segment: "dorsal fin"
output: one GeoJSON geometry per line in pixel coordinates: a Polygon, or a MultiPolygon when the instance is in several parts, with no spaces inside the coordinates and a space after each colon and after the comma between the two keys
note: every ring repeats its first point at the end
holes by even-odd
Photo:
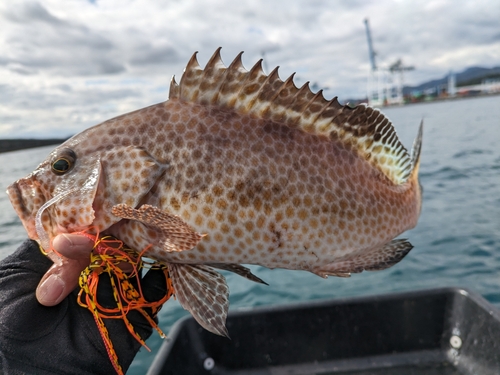
{"type": "Polygon", "coordinates": [[[306,132],[329,137],[333,140],[353,148],[361,156],[382,172],[386,177],[396,184],[406,183],[411,173],[412,165],[409,154],[399,140],[392,124],[380,111],[362,104],[354,108],[340,105],[336,97],[329,101],[324,98],[322,92],[312,93],[307,82],[300,88],[296,87],[293,81],[293,75],[283,82],[279,77],[277,68],[267,75],[263,72],[261,59],[248,71],[243,66],[240,53],[228,67],[223,64],[219,47],[204,68],[200,67],[195,53],[189,61],[179,84],[172,79],[169,98],[206,105],[216,105],[261,118],[267,119],[301,129],[306,132]]]}

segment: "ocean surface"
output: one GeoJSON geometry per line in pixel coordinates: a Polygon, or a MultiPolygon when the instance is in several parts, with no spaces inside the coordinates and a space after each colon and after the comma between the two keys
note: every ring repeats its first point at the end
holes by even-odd
{"type": "MultiPolygon", "coordinates": [[[[479,293],[500,308],[500,96],[471,99],[419,104],[383,109],[384,113],[391,119],[403,143],[410,150],[420,122],[424,119],[424,135],[420,174],[420,181],[423,187],[423,210],[417,227],[399,236],[410,240],[415,247],[400,263],[384,271],[360,273],[346,279],[331,277],[326,280],[312,274],[301,271],[271,270],[256,266],[251,266],[255,274],[268,282],[269,286],[259,285],[232,274],[225,273],[230,289],[231,310],[267,305],[279,305],[311,300],[370,295],[449,286],[465,287],[479,293]]],[[[2,193],[10,183],[32,171],[48,154],[52,147],[33,149],[0,154],[0,189],[2,193]]],[[[10,204],[6,194],[0,193],[0,259],[9,254],[26,238],[26,233],[10,204]]],[[[163,341],[154,332],[148,343],[153,352],[142,349],[127,374],[144,374],[163,341]]],[[[166,333],[176,321],[187,314],[175,300],[169,300],[160,313],[160,326],[166,333]]]]}

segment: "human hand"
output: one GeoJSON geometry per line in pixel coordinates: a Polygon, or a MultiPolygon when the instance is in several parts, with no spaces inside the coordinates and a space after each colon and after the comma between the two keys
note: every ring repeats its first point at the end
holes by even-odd
{"type": "MultiPolygon", "coordinates": [[[[83,263],[83,255],[88,249],[87,244],[70,236],[72,244],[65,243],[68,239],[63,236],[60,243],[56,242],[54,247],[70,260],[68,269],[53,266],[52,261],[41,253],[37,243],[33,241],[25,241],[16,252],[0,262],[0,373],[55,374],[113,374],[115,370],[109,358],[104,344],[91,312],[77,304],[78,289],[72,290],[81,269],[89,264],[88,252],[83,263]],[[65,285],[60,294],[51,300],[59,304],[49,307],[39,304],[35,291],[42,276],[47,280],[45,275],[57,275],[65,285]],[[71,247],[76,254],[80,245],[82,250],[79,256],[70,257],[71,247]],[[65,299],[62,295],[68,295],[65,299]]],[[[134,339],[121,319],[105,319],[104,321],[122,369],[126,371],[141,346],[139,342],[134,339]]],[[[164,273],[159,270],[150,270],[140,281],[146,301],[158,301],[166,294],[166,282],[164,273]]],[[[99,276],[99,286],[97,290],[97,298],[102,306],[109,307],[115,305],[109,276],[105,272],[99,276]]],[[[152,329],[149,323],[139,311],[132,311],[127,314],[127,318],[141,338],[146,339],[151,335],[152,329]]],[[[53,291],[54,286],[42,282],[39,287],[48,291],[43,298],[53,291]]]]}

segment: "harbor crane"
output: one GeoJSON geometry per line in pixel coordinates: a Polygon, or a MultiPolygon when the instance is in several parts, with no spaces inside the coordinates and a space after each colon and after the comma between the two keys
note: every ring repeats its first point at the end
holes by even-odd
{"type": "Polygon", "coordinates": [[[404,104],[403,90],[404,82],[404,72],[416,69],[412,66],[405,66],[400,58],[387,68],[378,68],[376,62],[376,52],[374,51],[370,28],[369,21],[366,17],[364,21],[369,52],[369,56],[371,68],[369,73],[367,90],[368,104],[372,106],[381,106],[389,104],[404,104]]]}
{"type": "Polygon", "coordinates": [[[368,44],[369,52],[369,57],[371,65],[371,70],[376,72],[377,68],[375,60],[375,56],[376,54],[373,48],[373,46],[370,29],[369,25],[369,21],[367,18],[364,20],[366,31],[368,44]]]}

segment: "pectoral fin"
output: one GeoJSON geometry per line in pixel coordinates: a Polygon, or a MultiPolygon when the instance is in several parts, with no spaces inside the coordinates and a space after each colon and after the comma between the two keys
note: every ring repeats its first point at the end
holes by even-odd
{"type": "Polygon", "coordinates": [[[371,251],[367,253],[358,255],[350,259],[325,265],[318,268],[313,271],[316,274],[322,277],[326,277],[329,275],[347,277],[352,273],[359,273],[365,270],[369,271],[382,270],[390,267],[402,260],[413,247],[410,242],[404,239],[396,239],[388,243],[382,247],[371,251]]]}
{"type": "Polygon", "coordinates": [[[113,215],[125,219],[134,220],[143,223],[153,230],[152,236],[151,241],[159,242],[163,249],[168,252],[174,252],[188,250],[194,248],[204,236],[194,231],[189,225],[176,215],[171,214],[156,207],[148,205],[143,205],[139,208],[135,209],[125,204],[120,204],[113,206],[112,211],[113,215]]]}
{"type": "Polygon", "coordinates": [[[229,304],[228,296],[229,290],[224,277],[210,267],[202,265],[169,264],[169,272],[177,299],[184,309],[188,310],[199,324],[210,332],[223,336],[229,337],[225,325],[229,304]]]}

